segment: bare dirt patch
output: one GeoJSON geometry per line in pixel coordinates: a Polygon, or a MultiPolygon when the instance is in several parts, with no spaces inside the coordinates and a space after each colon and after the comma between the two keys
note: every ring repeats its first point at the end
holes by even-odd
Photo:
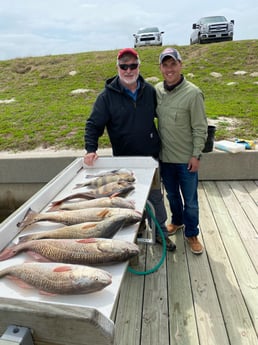
{"type": "Polygon", "coordinates": [[[236,118],[232,118],[221,116],[216,119],[208,119],[208,124],[216,126],[217,129],[221,128],[225,128],[226,127],[228,131],[230,131],[234,130],[238,127],[241,122],[242,121],[236,118]]]}

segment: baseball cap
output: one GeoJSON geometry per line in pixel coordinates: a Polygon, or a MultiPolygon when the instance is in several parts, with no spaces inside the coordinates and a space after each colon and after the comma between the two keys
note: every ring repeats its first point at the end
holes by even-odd
{"type": "Polygon", "coordinates": [[[174,59],[176,61],[182,61],[180,53],[174,48],[167,48],[160,54],[159,61],[160,65],[163,61],[165,57],[170,57],[174,59]]]}
{"type": "Polygon", "coordinates": [[[137,52],[132,48],[125,48],[121,50],[118,53],[117,59],[119,59],[125,54],[130,54],[134,56],[134,57],[138,59],[139,57],[137,52]]]}

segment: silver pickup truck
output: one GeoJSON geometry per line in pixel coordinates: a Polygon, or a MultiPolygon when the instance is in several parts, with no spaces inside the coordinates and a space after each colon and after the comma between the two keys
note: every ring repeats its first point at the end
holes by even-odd
{"type": "Polygon", "coordinates": [[[200,19],[195,23],[192,26],[193,31],[190,38],[190,45],[197,43],[201,44],[203,43],[207,43],[225,41],[233,41],[234,24],[234,20],[229,21],[223,16],[212,16],[208,17],[204,17],[200,19]]]}

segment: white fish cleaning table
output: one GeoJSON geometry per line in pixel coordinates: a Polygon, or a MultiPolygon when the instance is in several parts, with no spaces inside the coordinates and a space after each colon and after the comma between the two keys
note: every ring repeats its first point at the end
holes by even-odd
{"type": "MultiPolygon", "coordinates": [[[[112,311],[117,298],[122,280],[129,262],[106,266],[97,266],[106,270],[112,274],[112,284],[102,290],[95,293],[80,295],[64,295],[48,296],[42,295],[35,289],[24,289],[5,278],[0,278],[0,336],[10,324],[32,329],[34,344],[47,345],[53,344],[58,345],[88,345],[94,343],[94,345],[113,345],[115,328],[111,317],[112,311]]],[[[150,157],[99,157],[93,167],[84,166],[82,158],[77,159],[61,172],[0,225],[0,251],[11,243],[17,243],[20,230],[17,225],[24,217],[29,207],[38,212],[45,212],[52,201],[60,199],[77,192],[85,192],[87,188],[74,189],[76,184],[86,182],[85,174],[96,174],[103,171],[118,169],[127,169],[132,171],[136,178],[135,189],[127,198],[135,201],[135,207],[137,211],[143,212],[154,174],[158,165],[156,161],[150,157]]],[[[134,242],[137,234],[139,223],[121,229],[113,238],[134,242]]],[[[24,230],[22,234],[49,229],[55,229],[61,226],[50,222],[39,222],[24,230]]],[[[22,263],[29,259],[28,254],[22,253],[10,259],[0,262],[0,269],[16,264],[22,263]]]]}

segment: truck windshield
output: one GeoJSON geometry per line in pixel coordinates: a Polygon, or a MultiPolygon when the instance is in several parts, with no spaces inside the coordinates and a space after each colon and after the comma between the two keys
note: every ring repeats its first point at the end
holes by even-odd
{"type": "Polygon", "coordinates": [[[215,16],[211,17],[206,17],[201,19],[201,23],[205,24],[212,23],[222,22],[226,22],[226,18],[223,16],[215,16]]]}
{"type": "Polygon", "coordinates": [[[145,33],[159,32],[159,29],[156,27],[149,27],[151,28],[147,28],[139,29],[137,33],[139,34],[144,33],[145,33]]]}

